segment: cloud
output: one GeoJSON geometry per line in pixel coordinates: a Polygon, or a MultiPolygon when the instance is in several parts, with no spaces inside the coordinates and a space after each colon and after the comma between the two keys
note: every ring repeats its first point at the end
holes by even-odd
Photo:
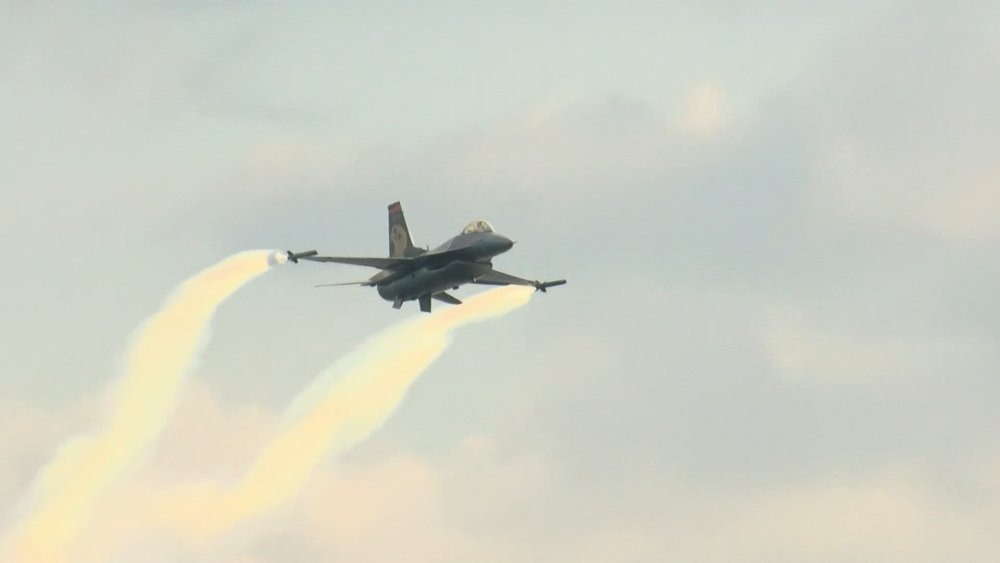
{"type": "Polygon", "coordinates": [[[993,240],[1000,236],[1000,171],[993,149],[1000,137],[1000,114],[993,109],[1000,94],[1000,50],[995,47],[996,24],[1000,17],[995,3],[975,2],[958,11],[929,3],[916,10],[906,7],[889,12],[858,34],[837,54],[806,75],[794,95],[813,138],[810,187],[814,192],[816,210],[849,220],[908,229],[961,242],[993,240]]]}
{"type": "Polygon", "coordinates": [[[690,512],[685,522],[675,521],[667,540],[671,543],[667,556],[704,561],[747,561],[770,560],[822,561],[866,561],[874,559],[889,562],[953,560],[986,561],[999,545],[987,522],[997,514],[995,508],[983,507],[963,510],[942,502],[933,488],[913,477],[906,468],[887,468],[880,473],[863,478],[786,486],[761,494],[728,498],[681,498],[690,512]]]}
{"type": "Polygon", "coordinates": [[[150,479],[161,481],[208,480],[223,481],[235,479],[254,458],[277,420],[277,414],[258,404],[231,404],[220,400],[217,392],[202,381],[195,379],[187,383],[184,395],[173,414],[172,421],[158,440],[157,448],[149,462],[146,472],[150,479]]]}
{"type": "Polygon", "coordinates": [[[825,383],[880,385],[892,380],[934,377],[944,373],[977,371],[990,360],[990,344],[975,336],[948,331],[935,334],[911,333],[891,333],[892,329],[869,330],[848,319],[835,320],[823,318],[803,306],[777,305],[766,309],[760,331],[760,340],[775,371],[790,381],[806,384],[825,383]]]}
{"type": "Polygon", "coordinates": [[[716,133],[725,125],[727,117],[727,109],[724,94],[718,84],[710,81],[703,81],[690,87],[685,97],[683,112],[680,117],[680,126],[686,131],[693,134],[702,136],[716,133]]]}
{"type": "MultiPolygon", "coordinates": [[[[296,131],[256,140],[241,154],[228,183],[205,199],[228,198],[234,191],[247,192],[253,200],[305,198],[345,200],[364,191],[393,189],[388,198],[463,201],[489,197],[495,206],[531,199],[545,208],[610,199],[625,192],[640,193],[666,176],[693,165],[715,148],[703,139],[708,129],[721,127],[712,107],[685,108],[684,124],[671,123],[668,113],[645,103],[625,97],[556,97],[525,106],[507,116],[487,122],[440,131],[432,137],[408,144],[345,138],[320,132],[296,131]],[[698,130],[693,138],[691,127],[698,130]]],[[[691,103],[712,106],[713,88],[696,95],[707,99],[691,103]]]]}
{"type": "MultiPolygon", "coordinates": [[[[28,507],[19,506],[23,492],[29,488],[38,468],[43,465],[57,445],[73,435],[79,428],[91,426],[98,418],[98,401],[92,399],[82,399],[74,406],[54,412],[50,410],[21,402],[5,401],[0,410],[0,506],[17,507],[22,510],[28,507]]],[[[14,511],[0,515],[6,517],[15,517],[14,511]]],[[[0,530],[7,527],[0,525],[0,530]]]]}
{"type": "MultiPolygon", "coordinates": [[[[621,487],[592,481],[587,489],[564,473],[574,467],[563,465],[556,452],[507,448],[507,440],[488,434],[469,435],[435,460],[418,454],[390,451],[324,465],[301,494],[278,514],[247,524],[223,541],[207,547],[182,544],[160,529],[137,534],[122,517],[130,501],[198,474],[235,478],[281,419],[278,412],[255,406],[227,406],[201,383],[188,390],[152,466],[101,504],[80,554],[108,561],[155,560],[276,562],[290,559],[376,561],[405,559],[416,562],[472,560],[496,563],[513,560],[638,561],[682,559],[705,562],[746,562],[778,558],[809,562],[868,560],[871,556],[887,562],[952,559],[985,562],[998,546],[992,524],[1000,514],[996,458],[985,457],[956,465],[976,501],[962,501],[915,466],[889,465],[862,472],[774,483],[766,488],[726,490],[668,469],[621,487]],[[109,541],[124,536],[132,539],[108,556],[109,541]]],[[[36,413],[25,419],[44,427],[63,416],[55,413],[36,413]]]]}
{"type": "MultiPolygon", "coordinates": [[[[746,562],[778,558],[807,562],[880,560],[890,562],[959,558],[970,561],[986,561],[998,545],[990,524],[997,515],[995,505],[957,506],[940,497],[936,489],[905,468],[888,468],[867,477],[784,485],[756,493],[731,495],[700,489],[682,481],[666,479],[654,488],[645,487],[646,498],[623,509],[609,505],[582,517],[596,521],[592,530],[562,529],[560,519],[538,519],[549,513],[558,484],[539,480],[523,471],[524,460],[495,464],[488,458],[471,461],[459,450],[447,461],[433,464],[422,458],[398,454],[361,464],[341,464],[317,476],[301,497],[277,519],[241,531],[237,540],[206,553],[176,551],[198,561],[252,557],[261,562],[286,561],[292,553],[316,559],[345,559],[370,562],[403,559],[416,562],[473,560],[487,562],[570,559],[583,562],[672,560],[677,559],[706,562],[746,562]],[[465,519],[473,514],[490,514],[491,524],[483,528],[465,519]],[[499,499],[505,492],[524,499],[523,505],[499,499]],[[637,520],[630,512],[638,510],[647,513],[637,520]],[[454,494],[465,486],[470,494],[454,494]]],[[[995,499],[998,491],[985,489],[995,499]]],[[[142,553],[137,543],[132,553],[142,553]]]]}

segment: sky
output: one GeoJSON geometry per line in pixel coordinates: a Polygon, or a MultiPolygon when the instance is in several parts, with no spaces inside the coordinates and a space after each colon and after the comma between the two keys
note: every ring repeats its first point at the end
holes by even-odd
{"type": "MultiPolygon", "coordinates": [[[[400,199],[416,244],[434,246],[481,217],[518,243],[495,267],[527,278],[570,280],[505,317],[458,329],[452,346],[415,382],[396,414],[367,440],[323,465],[300,497],[210,546],[194,547],[154,534],[132,539],[114,553],[112,561],[424,561],[835,562],[994,561],[1000,549],[1000,252],[1000,4],[878,1],[469,2],[154,2],[0,2],[0,68],[0,531],[16,519],[35,476],[66,440],[99,424],[106,389],[119,371],[132,334],[182,280],[232,254],[251,249],[316,249],[327,254],[382,256],[386,249],[385,205],[400,199]]],[[[313,284],[364,279],[370,270],[301,263],[268,271],[219,307],[206,349],[167,428],[134,477],[138,484],[237,479],[280,422],[283,410],[314,377],[373,334],[419,314],[411,304],[396,312],[369,288],[313,288],[313,284]]],[[[114,528],[107,511],[94,522],[114,528]]]]}

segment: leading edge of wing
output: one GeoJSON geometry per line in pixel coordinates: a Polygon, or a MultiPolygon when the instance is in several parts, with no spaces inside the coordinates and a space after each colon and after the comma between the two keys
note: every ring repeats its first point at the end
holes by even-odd
{"type": "Polygon", "coordinates": [[[341,257],[319,256],[313,256],[309,257],[302,257],[301,260],[305,260],[319,262],[335,263],[364,266],[380,269],[392,269],[405,264],[412,263],[412,258],[391,258],[369,257],[341,257]]]}
{"type": "Polygon", "coordinates": [[[427,264],[461,257],[466,249],[459,249],[434,252],[429,252],[409,257],[341,257],[319,256],[302,256],[301,260],[336,263],[371,267],[381,269],[397,269],[403,266],[412,267],[420,267],[427,264]]]}

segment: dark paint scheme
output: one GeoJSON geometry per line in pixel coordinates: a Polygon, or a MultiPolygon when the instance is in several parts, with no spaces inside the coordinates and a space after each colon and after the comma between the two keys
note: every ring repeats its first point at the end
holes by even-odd
{"type": "Polygon", "coordinates": [[[393,302],[394,308],[400,308],[404,301],[418,300],[422,311],[431,312],[431,298],[452,304],[460,304],[460,301],[445,291],[469,283],[492,285],[527,285],[544,292],[550,287],[564,284],[565,280],[546,282],[532,281],[493,270],[492,258],[513,248],[513,241],[494,232],[492,227],[487,221],[475,221],[466,226],[461,233],[432,250],[426,250],[415,247],[411,240],[400,203],[389,204],[389,258],[340,257],[318,256],[316,252],[287,253],[292,262],[302,260],[360,265],[378,268],[382,270],[365,281],[346,284],[324,284],[374,286],[382,298],[393,302]]]}

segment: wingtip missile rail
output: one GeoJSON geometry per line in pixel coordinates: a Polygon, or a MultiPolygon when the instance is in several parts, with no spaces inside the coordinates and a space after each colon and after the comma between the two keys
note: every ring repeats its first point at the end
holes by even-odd
{"type": "Polygon", "coordinates": [[[318,250],[312,250],[295,253],[289,250],[286,253],[288,261],[294,263],[298,263],[300,258],[301,259],[307,258],[318,255],[318,250]]]}
{"type": "Polygon", "coordinates": [[[533,285],[537,291],[542,291],[540,292],[546,293],[548,288],[554,287],[566,284],[568,282],[564,279],[559,280],[544,282],[535,281],[533,285]]]}

